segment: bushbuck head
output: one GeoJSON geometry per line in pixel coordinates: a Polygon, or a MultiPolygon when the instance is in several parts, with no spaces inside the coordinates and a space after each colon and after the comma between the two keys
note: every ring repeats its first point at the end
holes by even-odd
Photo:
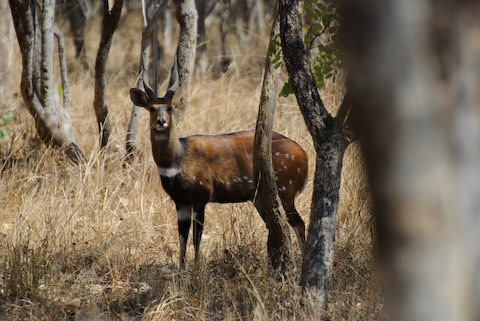
{"type": "Polygon", "coordinates": [[[173,106],[180,97],[182,90],[180,86],[174,91],[170,89],[163,98],[158,98],[153,90],[147,87],[145,93],[139,89],[133,88],[130,91],[130,96],[134,104],[147,109],[150,113],[150,128],[156,131],[161,132],[169,128],[170,124],[174,121],[173,112],[173,106]]]}

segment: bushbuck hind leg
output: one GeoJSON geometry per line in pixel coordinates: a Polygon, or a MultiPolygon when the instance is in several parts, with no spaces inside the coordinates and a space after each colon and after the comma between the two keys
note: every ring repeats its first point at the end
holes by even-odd
{"type": "Polygon", "coordinates": [[[298,213],[294,205],[294,204],[293,200],[291,203],[285,204],[284,205],[285,212],[287,216],[288,222],[290,225],[294,230],[297,236],[302,254],[304,253],[304,249],[306,245],[305,230],[305,224],[303,220],[298,213]]]}
{"type": "Polygon", "coordinates": [[[193,207],[193,239],[195,251],[195,259],[197,263],[200,258],[201,256],[200,248],[200,244],[203,230],[205,209],[206,204],[198,204],[193,207]]]}
{"type": "Polygon", "coordinates": [[[186,253],[186,247],[188,239],[189,232],[191,224],[191,219],[192,207],[189,205],[182,205],[176,204],[177,211],[178,229],[179,234],[180,248],[180,269],[184,266],[185,257],[186,253]]]}

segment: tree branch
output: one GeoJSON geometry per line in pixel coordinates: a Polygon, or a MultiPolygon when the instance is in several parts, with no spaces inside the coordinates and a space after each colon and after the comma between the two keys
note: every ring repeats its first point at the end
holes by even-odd
{"type": "Polygon", "coordinates": [[[56,37],[58,42],[58,50],[61,74],[63,93],[63,105],[65,109],[70,110],[71,106],[69,87],[68,78],[68,74],[66,60],[65,49],[65,45],[63,35],[58,28],[54,24],[53,31],[56,37]]]}

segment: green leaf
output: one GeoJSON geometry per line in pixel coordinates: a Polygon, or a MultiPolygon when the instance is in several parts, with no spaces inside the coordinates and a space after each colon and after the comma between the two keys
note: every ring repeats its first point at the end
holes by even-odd
{"type": "Polygon", "coordinates": [[[326,9],[322,2],[318,1],[320,2],[316,2],[318,3],[316,4],[318,8],[322,11],[325,11],[326,9]]]}
{"type": "Polygon", "coordinates": [[[277,62],[279,63],[275,64],[274,68],[277,69],[282,65],[282,62],[277,62]]]}
{"type": "Polygon", "coordinates": [[[0,138],[2,138],[6,136],[9,133],[9,129],[6,127],[2,128],[0,130],[0,138]]]}
{"type": "Polygon", "coordinates": [[[304,42],[306,44],[311,42],[312,40],[312,35],[309,33],[307,33],[305,37],[304,42]]]}
{"type": "Polygon", "coordinates": [[[319,31],[323,29],[323,26],[322,25],[318,23],[315,23],[311,26],[314,28],[319,31]]]}
{"type": "Polygon", "coordinates": [[[304,1],[304,6],[305,10],[310,10],[311,8],[311,3],[310,5],[309,1],[304,1]]]}
{"type": "Polygon", "coordinates": [[[279,97],[288,97],[289,95],[294,93],[290,83],[290,81],[289,81],[285,83],[279,95],[279,97]]]}
{"type": "Polygon", "coordinates": [[[306,24],[302,26],[303,29],[308,32],[310,28],[310,26],[306,24]]]}
{"type": "Polygon", "coordinates": [[[280,59],[281,57],[280,53],[281,52],[277,53],[275,57],[272,61],[272,64],[276,64],[280,59]]]}
{"type": "Polygon", "coordinates": [[[205,45],[210,42],[208,41],[210,40],[206,40],[202,42],[196,45],[198,46],[195,47],[201,47],[199,46],[205,45]]]}

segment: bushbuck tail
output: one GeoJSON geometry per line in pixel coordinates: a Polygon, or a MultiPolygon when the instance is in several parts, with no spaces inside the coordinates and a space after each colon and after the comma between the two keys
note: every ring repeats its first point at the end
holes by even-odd
{"type": "MultiPolygon", "coordinates": [[[[154,159],[157,165],[163,188],[175,203],[177,213],[180,247],[180,268],[184,265],[186,246],[193,215],[193,240],[196,261],[199,257],[199,251],[204,221],[205,207],[208,202],[229,203],[243,202],[253,200],[255,191],[253,180],[253,155],[255,130],[250,130],[214,135],[195,135],[183,138],[178,137],[176,123],[173,113],[173,105],[181,96],[181,88],[176,80],[163,98],[157,98],[156,94],[146,85],[146,93],[133,87],[130,91],[131,99],[135,105],[143,107],[150,112],[151,144],[154,159]]],[[[295,208],[294,199],[297,194],[303,191],[307,181],[308,165],[307,154],[297,143],[286,137],[274,132],[272,139],[272,152],[274,171],[279,194],[290,225],[295,229],[302,250],[305,243],[305,224],[295,208]]]]}

